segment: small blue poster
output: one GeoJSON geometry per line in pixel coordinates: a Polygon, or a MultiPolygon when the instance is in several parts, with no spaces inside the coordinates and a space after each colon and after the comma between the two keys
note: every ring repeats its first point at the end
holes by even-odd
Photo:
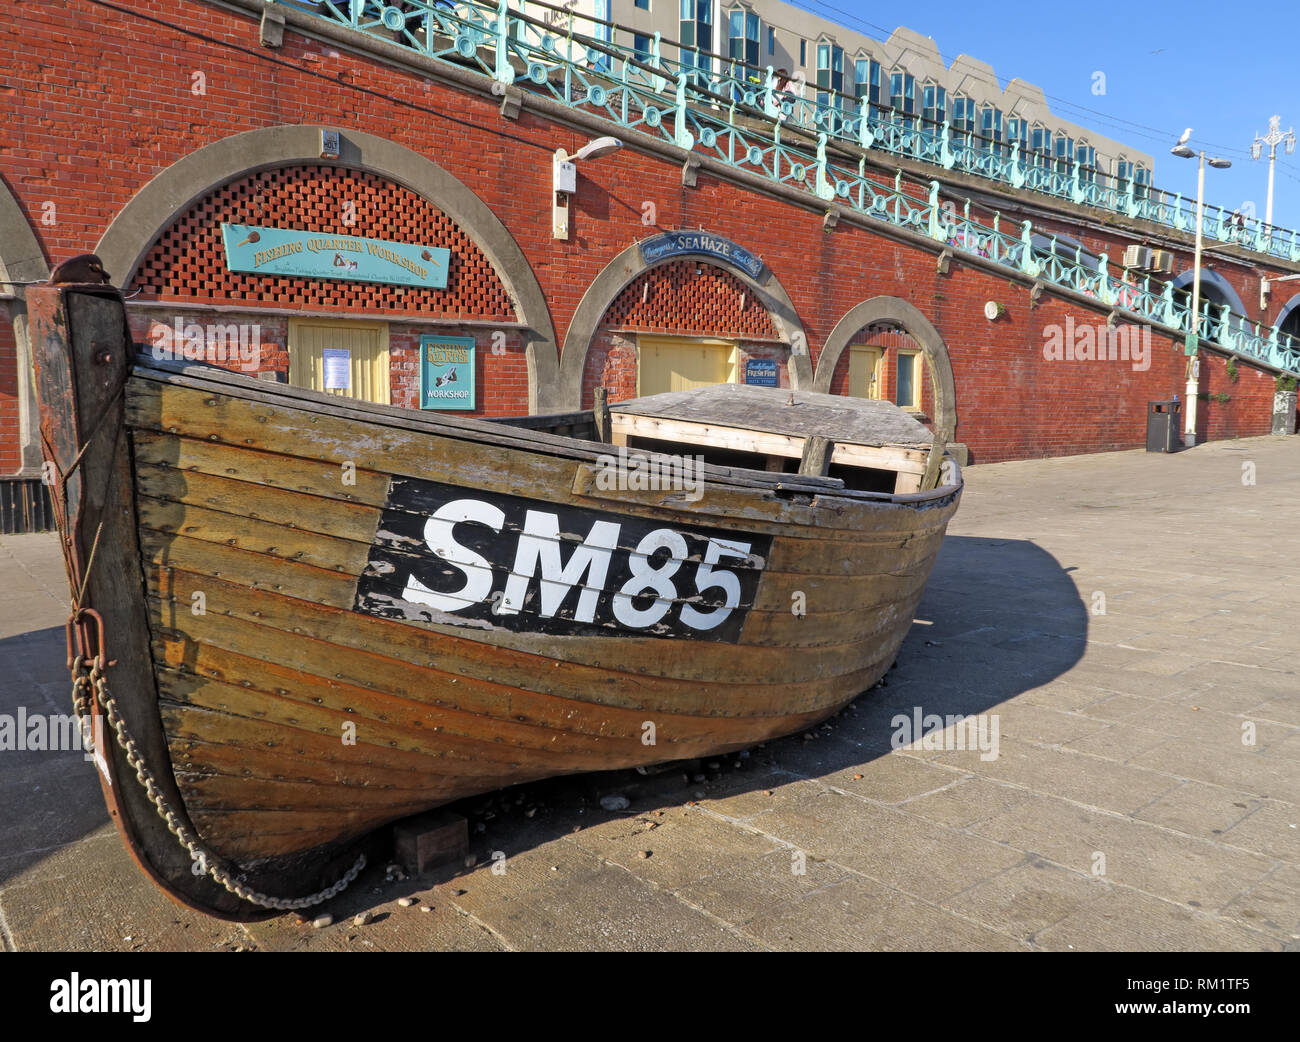
{"type": "Polygon", "coordinates": [[[744,383],[751,385],[770,387],[779,387],[778,366],[776,360],[751,358],[746,360],[744,374],[744,383]]]}
{"type": "Polygon", "coordinates": [[[476,406],[475,371],[475,340],[471,337],[458,337],[427,335],[421,337],[421,396],[420,405],[422,409],[472,411],[476,406]]]}

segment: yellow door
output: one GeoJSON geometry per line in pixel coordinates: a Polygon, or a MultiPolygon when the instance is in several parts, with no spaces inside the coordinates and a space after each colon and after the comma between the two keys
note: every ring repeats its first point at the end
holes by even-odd
{"type": "Polygon", "coordinates": [[[387,323],[293,319],[289,323],[289,385],[382,404],[390,404],[389,341],[387,323]]]}
{"type": "Polygon", "coordinates": [[[876,399],[882,398],[883,383],[882,378],[882,366],[883,348],[869,345],[852,345],[850,349],[848,394],[853,397],[876,399]]]}
{"type": "Polygon", "coordinates": [[[639,337],[638,342],[638,394],[642,396],[717,384],[736,382],[738,345],[728,341],[639,337]]]}

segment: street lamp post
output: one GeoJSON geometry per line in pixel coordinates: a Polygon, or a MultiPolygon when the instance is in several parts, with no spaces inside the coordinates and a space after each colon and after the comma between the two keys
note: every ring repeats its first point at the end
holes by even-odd
{"type": "Polygon", "coordinates": [[[1171,148],[1171,153],[1182,158],[1199,158],[1194,257],[1193,290],[1189,328],[1184,352],[1189,356],[1187,370],[1185,418],[1183,439],[1185,448],[1195,446],[1199,372],[1200,289],[1202,258],[1205,167],[1207,163],[1213,167],[1223,169],[1231,166],[1230,161],[1216,157],[1207,158],[1204,151],[1194,152],[1186,143],[1192,132],[1189,127],[1175,146],[1171,148]]]}
{"type": "Polygon", "coordinates": [[[1274,169],[1277,145],[1284,142],[1288,154],[1294,153],[1296,145],[1296,136],[1291,128],[1285,133],[1280,130],[1280,116],[1274,114],[1269,121],[1269,131],[1263,138],[1257,135],[1251,146],[1251,156],[1254,161],[1260,159],[1264,145],[1269,147],[1269,165],[1265,223],[1271,235],[1272,227],[1274,180],[1274,169]]]}

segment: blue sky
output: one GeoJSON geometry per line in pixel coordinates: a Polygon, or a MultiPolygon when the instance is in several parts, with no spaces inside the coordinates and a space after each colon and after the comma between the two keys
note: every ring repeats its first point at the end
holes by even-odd
{"type": "MultiPolygon", "coordinates": [[[[864,3],[860,0],[791,0],[794,4],[879,39],[901,24],[933,38],[948,65],[961,52],[993,65],[1002,86],[1016,76],[1042,87],[1055,114],[1140,149],[1155,157],[1155,185],[1195,198],[1197,162],[1172,156],[1168,151],[1186,127],[1193,127],[1192,147],[1232,160],[1231,170],[1206,170],[1206,201],[1233,209],[1251,202],[1262,220],[1267,192],[1267,157],[1253,162],[1248,152],[1255,135],[1267,133],[1269,115],[1281,115],[1283,132],[1294,124],[1300,136],[1300,73],[1294,52],[1300,35],[1300,5],[1294,0],[1241,0],[1230,5],[1196,0],[1175,4],[1122,2],[1077,4],[937,0],[927,3],[864,3]],[[1105,73],[1105,95],[1093,94],[1094,72],[1105,73]]],[[[1274,188],[1274,224],[1300,230],[1300,144],[1291,156],[1279,145],[1274,188]]]]}

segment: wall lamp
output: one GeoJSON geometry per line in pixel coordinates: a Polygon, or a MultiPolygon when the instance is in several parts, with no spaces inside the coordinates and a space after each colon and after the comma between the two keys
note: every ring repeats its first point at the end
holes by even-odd
{"type": "Polygon", "coordinates": [[[573,154],[569,154],[563,149],[556,149],[553,155],[553,238],[569,240],[569,207],[571,196],[576,193],[576,164],[581,161],[599,158],[617,151],[623,147],[621,140],[610,136],[603,136],[590,141],[573,154]]]}

